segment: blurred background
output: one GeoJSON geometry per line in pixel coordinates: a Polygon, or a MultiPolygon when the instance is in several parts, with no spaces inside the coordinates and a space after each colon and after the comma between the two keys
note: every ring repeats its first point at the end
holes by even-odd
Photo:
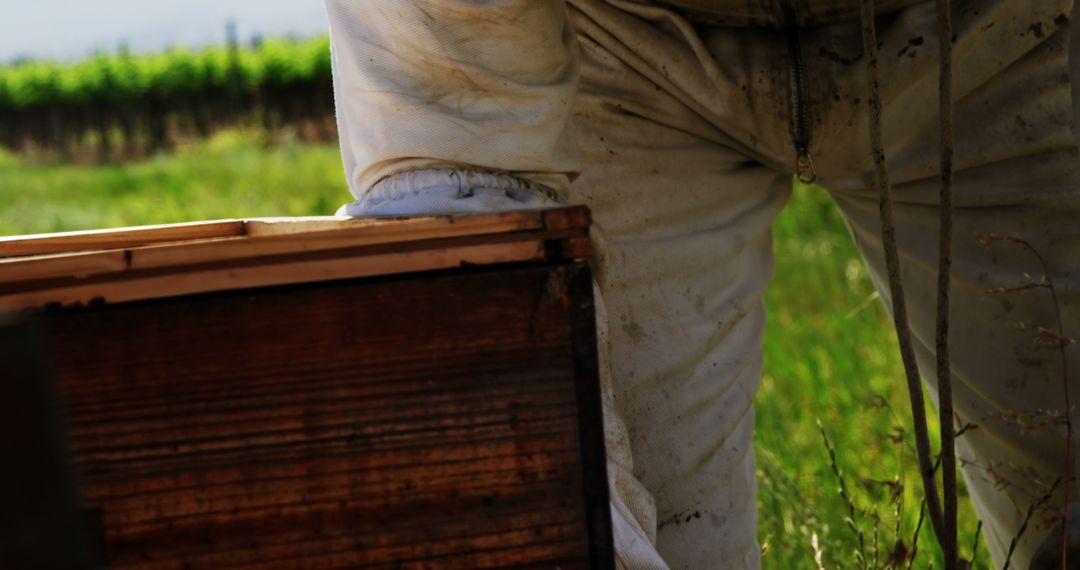
{"type": "Polygon", "coordinates": [[[0,32],[0,56],[9,62],[0,74],[0,121],[6,126],[0,144],[21,156],[64,159],[69,162],[124,160],[144,157],[192,138],[205,139],[223,128],[257,121],[268,133],[287,127],[298,129],[306,139],[333,139],[331,81],[325,15],[318,2],[232,0],[223,2],[166,0],[144,7],[128,0],[109,0],[65,6],[58,0],[46,0],[18,8],[19,18],[6,18],[0,32]]]}
{"type": "MultiPolygon", "coordinates": [[[[32,3],[3,0],[0,20],[0,236],[222,218],[332,214],[349,197],[337,148],[325,14],[322,3],[314,0],[36,0],[32,3]]],[[[941,567],[940,553],[927,525],[921,524],[921,497],[903,378],[891,325],[836,209],[822,188],[799,186],[775,227],[776,277],[766,299],[768,314],[764,376],[757,400],[756,439],[760,512],[759,531],[765,569],[941,567]],[[819,420],[831,443],[827,446],[818,427],[819,420]]],[[[961,555],[971,557],[977,522],[968,502],[961,500],[961,555]]],[[[984,548],[978,547],[976,568],[989,567],[984,548]]]]}
{"type": "Polygon", "coordinates": [[[68,0],[36,0],[32,2],[5,0],[3,4],[4,18],[0,20],[0,63],[11,63],[20,59],[55,59],[71,61],[87,57],[98,51],[111,51],[124,44],[137,54],[161,51],[173,46],[198,47],[223,44],[226,40],[225,31],[228,22],[235,22],[242,36],[307,37],[324,34],[328,26],[322,2],[317,0],[158,0],[151,2],[139,0],[97,0],[93,2],[72,2],[68,0]]]}

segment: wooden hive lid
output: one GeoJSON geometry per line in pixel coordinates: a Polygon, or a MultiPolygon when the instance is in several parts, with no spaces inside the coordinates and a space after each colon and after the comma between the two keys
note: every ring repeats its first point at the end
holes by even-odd
{"type": "Polygon", "coordinates": [[[0,312],[42,307],[113,303],[263,286],[282,285],[489,264],[583,258],[588,255],[589,211],[584,207],[566,207],[552,210],[395,219],[357,219],[337,217],[263,218],[212,221],[0,238],[0,312]]]}

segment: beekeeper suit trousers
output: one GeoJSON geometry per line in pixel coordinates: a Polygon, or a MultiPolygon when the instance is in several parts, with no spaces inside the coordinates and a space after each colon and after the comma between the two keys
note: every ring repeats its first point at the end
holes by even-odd
{"type": "MultiPolygon", "coordinates": [[[[595,215],[595,274],[605,314],[600,316],[609,474],[618,563],[626,568],[755,568],[761,563],[755,535],[755,468],[751,442],[754,398],[762,368],[763,295],[772,273],[771,223],[790,197],[795,161],[787,36],[783,32],[706,24],[645,0],[326,0],[330,17],[339,127],[348,182],[356,200],[342,211],[355,216],[403,215],[549,207],[560,201],[589,205],[595,215]]],[[[955,14],[956,157],[952,332],[956,425],[976,424],[957,440],[959,460],[993,557],[999,566],[1027,511],[1064,471],[1066,447],[1061,357],[1052,344],[1059,309],[1069,337],[1080,336],[1080,168],[1074,134],[1069,49],[1070,0],[991,0],[967,2],[955,14]],[[1036,286],[1024,294],[987,291],[1042,282],[1044,273],[1033,250],[1044,258],[1057,293],[1057,309],[1047,288],[1036,286]],[[1019,237],[1032,247],[993,239],[987,233],[1019,237]]],[[[884,145],[895,194],[898,241],[917,357],[931,394],[936,394],[934,339],[938,212],[937,20],[932,3],[917,5],[880,21],[884,145]]],[[[865,66],[858,23],[843,23],[799,32],[806,68],[811,155],[820,183],[838,203],[879,291],[889,305],[867,130],[865,66]]],[[[1061,509],[1043,508],[1025,534],[1012,561],[1024,569],[1061,509]]],[[[835,378],[837,390],[859,378],[835,378]]],[[[1073,373],[1072,398],[1080,395],[1073,373]]]]}

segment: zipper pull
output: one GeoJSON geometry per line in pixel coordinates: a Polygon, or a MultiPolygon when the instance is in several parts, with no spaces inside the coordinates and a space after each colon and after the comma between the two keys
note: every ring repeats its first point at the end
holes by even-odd
{"type": "Polygon", "coordinates": [[[797,149],[796,166],[796,175],[798,180],[804,184],[812,184],[817,180],[817,176],[809,151],[805,148],[801,147],[797,149]]]}

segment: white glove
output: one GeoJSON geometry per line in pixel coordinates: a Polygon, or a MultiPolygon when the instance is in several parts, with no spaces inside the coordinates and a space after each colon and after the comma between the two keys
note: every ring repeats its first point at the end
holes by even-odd
{"type": "Polygon", "coordinates": [[[498,212],[505,211],[545,209],[560,206],[560,200],[553,191],[537,183],[507,174],[453,169],[430,169],[402,172],[379,181],[369,191],[352,203],[342,206],[336,214],[355,217],[396,217],[498,212]]]}

